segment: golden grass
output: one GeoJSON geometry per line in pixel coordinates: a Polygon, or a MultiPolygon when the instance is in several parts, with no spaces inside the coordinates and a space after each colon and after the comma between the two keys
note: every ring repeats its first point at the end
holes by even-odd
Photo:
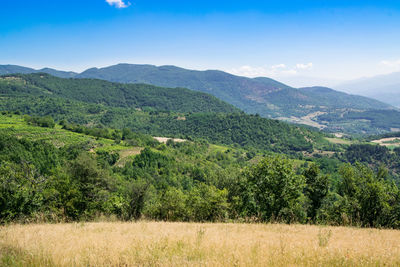
{"type": "Polygon", "coordinates": [[[364,229],[337,227],[325,227],[301,225],[261,224],[211,224],[151,222],[123,223],[116,222],[112,223],[87,223],[24,225],[13,225],[0,228],[0,265],[21,266],[400,266],[400,231],[392,230],[364,229]]]}

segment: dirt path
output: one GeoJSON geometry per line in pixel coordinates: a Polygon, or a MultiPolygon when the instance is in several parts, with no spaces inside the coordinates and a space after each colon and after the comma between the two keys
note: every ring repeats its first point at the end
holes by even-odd
{"type": "Polygon", "coordinates": [[[161,143],[167,143],[167,141],[171,139],[175,142],[185,142],[188,140],[176,138],[159,137],[152,137],[156,140],[161,143]]]}

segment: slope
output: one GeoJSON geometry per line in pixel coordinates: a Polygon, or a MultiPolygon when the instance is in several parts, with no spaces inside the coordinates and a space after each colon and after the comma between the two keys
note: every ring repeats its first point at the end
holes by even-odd
{"type": "Polygon", "coordinates": [[[41,73],[37,74],[17,74],[4,76],[0,78],[0,93],[5,96],[25,95],[34,96],[50,96],[96,104],[101,104],[114,107],[137,108],[145,108],[157,110],[164,110],[182,112],[239,112],[236,108],[210,95],[181,88],[163,88],[149,85],[139,84],[121,84],[113,83],[101,80],[85,79],[64,79],[41,73]]]}
{"type": "Polygon", "coordinates": [[[105,126],[119,129],[128,128],[135,131],[156,136],[164,136],[188,139],[203,139],[217,144],[234,145],[259,150],[269,150],[289,153],[303,151],[311,152],[314,148],[326,145],[322,134],[303,127],[298,127],[281,122],[243,113],[238,113],[236,109],[206,94],[178,88],[170,89],[138,84],[117,84],[99,80],[87,79],[63,79],[44,74],[25,74],[3,76],[0,80],[0,110],[7,111],[17,111],[27,114],[44,116],[50,115],[59,121],[64,120],[74,123],[89,125],[105,126]]]}
{"type": "Polygon", "coordinates": [[[125,83],[147,83],[161,86],[176,87],[183,87],[191,89],[210,93],[242,109],[247,112],[256,113],[265,116],[280,117],[297,116],[306,114],[310,111],[304,108],[305,105],[325,106],[331,109],[335,109],[348,108],[348,104],[343,105],[342,100],[346,97],[350,97],[346,102],[351,102],[359,108],[366,109],[381,109],[390,108],[390,106],[381,102],[363,97],[352,96],[339,92],[333,94],[331,89],[329,96],[325,98],[316,97],[312,94],[308,94],[302,90],[295,89],[272,79],[261,77],[252,79],[233,75],[220,71],[213,70],[203,71],[199,71],[189,70],[172,66],[133,65],[129,64],[120,64],[100,69],[94,68],[90,69],[76,76],[86,78],[96,78],[125,83]],[[332,99],[333,97],[333,101],[325,101],[332,99]]]}

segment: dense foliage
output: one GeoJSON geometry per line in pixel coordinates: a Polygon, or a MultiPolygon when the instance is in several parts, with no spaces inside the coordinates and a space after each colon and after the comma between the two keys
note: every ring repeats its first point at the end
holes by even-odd
{"type": "MultiPolygon", "coordinates": [[[[220,221],[235,220],[268,222],[272,221],[367,226],[400,228],[400,190],[389,178],[387,171],[382,167],[374,171],[361,163],[341,164],[338,171],[326,167],[320,158],[313,162],[296,161],[280,155],[263,155],[245,150],[211,145],[204,142],[190,142],[176,143],[171,140],[165,144],[161,144],[144,135],[137,135],[128,129],[120,130],[107,129],[103,132],[91,128],[64,123],[65,131],[77,131],[100,138],[113,136],[125,144],[139,144],[144,146],[140,154],[132,157],[122,165],[118,163],[120,154],[111,150],[93,149],[85,143],[68,143],[58,148],[48,142],[16,137],[8,131],[0,129],[0,223],[18,221],[68,221],[91,220],[101,216],[114,216],[122,220],[130,220],[143,218],[174,221],[220,221]]],[[[41,120],[26,118],[26,124],[41,120]]]]}
{"type": "Polygon", "coordinates": [[[382,166],[384,166],[388,168],[392,176],[394,176],[397,181],[400,182],[399,176],[400,172],[400,149],[396,147],[393,151],[384,146],[375,145],[367,144],[353,144],[348,147],[344,153],[342,153],[339,157],[342,161],[351,163],[352,164],[359,162],[366,164],[371,168],[376,171],[382,166]]]}

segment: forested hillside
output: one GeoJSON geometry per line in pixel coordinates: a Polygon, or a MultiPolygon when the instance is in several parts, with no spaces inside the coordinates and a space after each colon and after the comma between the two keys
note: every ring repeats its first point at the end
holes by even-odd
{"type": "Polygon", "coordinates": [[[3,76],[0,81],[0,91],[2,98],[0,105],[0,110],[19,111],[25,114],[45,116],[50,115],[59,121],[64,120],[69,122],[90,125],[101,125],[119,129],[128,128],[135,131],[156,136],[180,137],[187,139],[202,139],[215,143],[229,145],[236,145],[257,150],[264,149],[292,153],[304,151],[312,152],[314,148],[329,145],[324,139],[322,134],[304,127],[300,127],[277,121],[237,112],[235,108],[209,95],[184,89],[169,89],[145,85],[129,85],[112,83],[100,80],[84,79],[63,79],[44,74],[33,74],[29,75],[19,75],[3,76]]]}
{"type": "Polygon", "coordinates": [[[144,83],[172,87],[183,87],[212,94],[223,100],[236,106],[248,113],[259,114],[264,117],[274,118],[294,123],[310,125],[328,132],[338,132],[364,134],[372,134],[390,131],[391,124],[386,121],[380,124],[355,118],[347,118],[346,122],[331,120],[325,120],[326,116],[340,119],[342,115],[353,111],[370,113],[373,117],[383,111],[390,110],[394,114],[400,116],[399,112],[389,105],[374,99],[346,93],[323,87],[294,88],[269,78],[261,77],[252,79],[233,75],[220,71],[196,71],[170,66],[163,66],[120,64],[103,68],[93,68],[81,73],[76,77],[96,78],[126,83],[144,83]]]}
{"type": "Polygon", "coordinates": [[[241,221],[317,223],[399,228],[400,192],[397,186],[391,182],[383,168],[376,172],[361,164],[338,164],[338,170],[330,171],[311,157],[308,161],[291,159],[277,154],[254,153],[241,149],[190,141],[179,143],[172,141],[162,144],[145,135],[138,135],[128,130],[104,129],[100,131],[93,128],[81,126],[79,131],[64,122],[60,125],[54,123],[50,117],[34,117],[13,115],[5,112],[0,117],[0,223],[45,221],[49,222],[94,220],[100,216],[115,217],[121,220],[129,220],[142,218],[173,221],[220,221],[237,220],[241,221]]]}
{"type": "Polygon", "coordinates": [[[163,88],[149,85],[139,84],[118,84],[100,80],[88,79],[63,79],[42,73],[37,74],[13,75],[4,76],[0,78],[0,95],[12,97],[25,96],[51,96],[59,98],[81,101],[87,103],[101,104],[114,107],[137,108],[174,111],[183,112],[236,112],[238,110],[232,106],[210,95],[179,88],[163,88]]]}
{"type": "Polygon", "coordinates": [[[212,94],[223,100],[236,106],[247,112],[254,113],[259,113],[260,115],[278,117],[285,117],[305,115],[311,112],[324,110],[323,106],[329,109],[355,108],[360,109],[381,109],[388,108],[391,106],[375,100],[358,96],[353,96],[330,89],[326,94],[321,90],[317,93],[308,93],[309,89],[295,89],[272,79],[262,77],[254,79],[232,75],[224,72],[211,70],[207,71],[199,71],[189,70],[172,66],[162,66],[158,67],[151,65],[120,64],[104,68],[93,68],[85,71],[77,76],[83,78],[95,78],[126,83],[145,83],[171,87],[183,87],[212,94]],[[306,105],[312,105],[315,107],[303,107],[306,105]]]}

